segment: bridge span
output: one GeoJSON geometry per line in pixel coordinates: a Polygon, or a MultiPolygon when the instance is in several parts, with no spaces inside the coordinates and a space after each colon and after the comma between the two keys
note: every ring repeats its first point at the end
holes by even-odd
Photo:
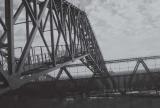
{"type": "Polygon", "coordinates": [[[3,12],[5,16],[0,16],[0,25],[2,33],[0,37],[0,83],[1,81],[0,89],[0,93],[3,93],[9,90],[14,90],[28,83],[33,82],[38,79],[42,76],[58,69],[60,69],[56,76],[58,80],[63,70],[67,74],[70,79],[72,79],[71,73],[67,70],[66,65],[73,63],[77,60],[84,64],[87,68],[91,70],[93,75],[101,76],[105,75],[111,79],[100,79],[100,82],[107,87],[113,87],[112,80],[109,74],[105,65],[103,57],[100,50],[86,13],[70,3],[65,0],[22,0],[18,1],[14,0],[5,0],[1,3],[4,3],[4,8],[3,12]],[[22,42],[15,40],[20,38],[22,42]],[[16,3],[18,5],[12,5],[16,3]]]}
{"type": "Polygon", "coordinates": [[[88,99],[108,98],[115,96],[144,96],[159,97],[160,85],[159,81],[160,77],[159,70],[160,72],[160,56],[143,57],[115,60],[105,61],[100,49],[93,30],[86,13],[82,10],[65,0],[2,0],[4,9],[0,18],[0,31],[3,31],[0,35],[0,96],[3,100],[5,97],[9,99],[8,97],[13,96],[14,100],[20,97],[40,98],[55,99],[76,99],[77,97],[83,99],[90,98],[88,99]]]}
{"type": "MultiPolygon", "coordinates": [[[[58,70],[58,73],[53,75],[54,71],[49,75],[40,78],[23,85],[18,89],[14,90],[8,93],[11,94],[25,96],[37,97],[42,98],[49,98],[47,97],[53,98],[57,97],[58,98],[75,97],[80,96],[90,97],[94,96],[98,97],[119,96],[159,96],[160,94],[160,85],[159,81],[160,77],[160,56],[151,56],[149,57],[142,57],[136,58],[124,59],[105,61],[105,62],[108,67],[108,71],[111,76],[113,80],[113,84],[114,84],[113,88],[108,87],[101,83],[101,80],[107,80],[111,79],[105,73],[102,78],[102,76],[95,75],[91,74],[90,70],[88,69],[84,71],[83,72],[83,68],[85,68],[85,64],[75,64],[65,65],[67,70],[58,70]],[[123,63],[122,67],[120,67],[120,63],[123,63]],[[139,63],[138,67],[137,65],[140,61],[141,65],[139,63]],[[78,71],[75,69],[79,68],[79,70],[78,71]],[[66,75],[63,74],[63,71],[64,71],[66,75]],[[123,65],[126,64],[127,62],[127,65],[123,65]],[[74,72],[77,71],[76,73],[74,72]]],[[[24,76],[27,77],[29,76],[24,76]]]]}

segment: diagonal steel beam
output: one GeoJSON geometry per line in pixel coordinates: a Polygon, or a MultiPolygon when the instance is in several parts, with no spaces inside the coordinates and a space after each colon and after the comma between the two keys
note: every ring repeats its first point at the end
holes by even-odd
{"type": "Polygon", "coordinates": [[[157,86],[157,82],[155,80],[153,75],[145,62],[141,59],[141,63],[150,77],[152,81],[152,83],[156,86],[157,86]]]}
{"type": "Polygon", "coordinates": [[[2,43],[6,40],[7,36],[6,34],[7,32],[6,33],[7,28],[1,17],[0,18],[0,24],[2,25],[4,32],[0,37],[0,42],[2,42],[2,43]]]}
{"type": "Polygon", "coordinates": [[[70,73],[67,69],[66,67],[62,67],[62,68],[69,78],[73,83],[76,87],[76,81],[75,83],[74,79],[70,73]]]}
{"type": "Polygon", "coordinates": [[[56,80],[60,80],[59,79],[62,74],[63,70],[61,67],[60,70],[57,75],[56,78],[56,80]]]}
{"type": "Polygon", "coordinates": [[[70,79],[71,80],[73,81],[74,80],[72,76],[69,71],[68,71],[66,67],[62,67],[62,68],[70,79]]]}
{"type": "MultiPolygon", "coordinates": [[[[20,59],[20,61],[19,62],[16,71],[17,69],[17,73],[18,73],[22,72],[23,66],[28,55],[30,51],[31,45],[38,30],[38,27],[37,25],[41,25],[40,24],[41,19],[42,21],[42,16],[43,16],[48,4],[49,0],[46,0],[45,3],[45,4],[39,15],[37,22],[36,20],[37,24],[36,26],[36,24],[34,24],[34,26],[30,34],[28,41],[27,41],[21,56],[20,59]]],[[[27,0],[23,0],[23,2],[27,10],[30,15],[31,19],[34,20],[33,18],[34,18],[32,15],[31,9],[29,5],[27,0]]]]}
{"type": "Polygon", "coordinates": [[[7,30],[6,26],[1,17],[0,18],[0,23],[5,31],[6,30],[7,30]]]}
{"type": "Polygon", "coordinates": [[[132,82],[135,75],[137,71],[140,64],[140,61],[138,60],[135,67],[134,68],[134,69],[128,83],[129,88],[131,88],[132,82]]]}
{"type": "Polygon", "coordinates": [[[43,28],[43,32],[45,30],[49,16],[50,14],[48,10],[47,15],[46,17],[42,28],[43,28]]]}
{"type": "Polygon", "coordinates": [[[24,5],[25,4],[21,3],[18,9],[14,15],[13,19],[14,17],[14,24],[15,24],[19,16],[22,12],[23,8],[24,10],[24,5]]]}
{"type": "MultiPolygon", "coordinates": [[[[66,45],[66,49],[68,50],[70,57],[71,55],[70,49],[67,41],[66,39],[66,36],[63,29],[61,21],[59,17],[57,7],[55,1],[53,0],[53,4],[55,12],[56,17],[58,22],[59,28],[62,34],[64,41],[66,45]]],[[[62,2],[62,1],[61,0],[61,2],[62,2]]]]}

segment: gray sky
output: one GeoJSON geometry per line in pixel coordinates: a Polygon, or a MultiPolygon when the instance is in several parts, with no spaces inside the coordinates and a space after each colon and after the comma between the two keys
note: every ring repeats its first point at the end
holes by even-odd
{"type": "MultiPolygon", "coordinates": [[[[144,56],[159,55],[160,53],[160,42],[159,44],[160,38],[160,0],[70,0],[78,6],[85,10],[87,13],[91,23],[94,31],[102,52],[106,60],[107,59],[125,58],[132,57],[144,56]]],[[[0,10],[4,9],[2,8],[4,7],[0,6],[0,10]]]]}
{"type": "Polygon", "coordinates": [[[122,58],[133,57],[144,56],[159,55],[160,53],[160,42],[159,44],[160,38],[160,0],[87,0],[79,0],[83,6],[82,6],[88,14],[91,23],[102,51],[105,58],[107,59],[122,58]]]}

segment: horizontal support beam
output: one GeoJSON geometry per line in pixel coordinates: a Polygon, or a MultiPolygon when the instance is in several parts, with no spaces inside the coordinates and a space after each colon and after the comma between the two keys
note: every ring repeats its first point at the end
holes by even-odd
{"type": "Polygon", "coordinates": [[[105,61],[106,64],[118,63],[125,62],[129,62],[136,61],[140,59],[145,60],[149,60],[160,59],[160,56],[150,56],[146,57],[139,57],[135,58],[121,59],[113,60],[105,61]]]}
{"type": "MultiPolygon", "coordinates": [[[[160,56],[151,56],[147,57],[143,57],[133,58],[123,59],[111,60],[105,61],[106,66],[108,64],[120,63],[125,62],[131,62],[136,61],[141,59],[142,60],[153,60],[160,59],[160,56]]],[[[81,67],[85,65],[83,64],[72,64],[70,65],[65,66],[67,67],[81,67]]]]}
{"type": "MultiPolygon", "coordinates": [[[[62,67],[64,67],[68,64],[74,63],[73,62],[71,59],[70,61],[60,64],[55,67],[48,68],[47,70],[44,70],[38,73],[26,73],[28,74],[32,74],[31,77],[30,77],[26,79],[21,80],[24,82],[22,83],[27,83],[34,80],[35,79],[39,78],[41,75],[48,74],[48,73],[58,69],[62,67]]],[[[84,55],[76,58],[73,60],[78,60],[83,58],[89,55],[90,54],[86,54],[84,55]]],[[[22,74],[22,76],[23,76],[27,74],[22,74]]]]}

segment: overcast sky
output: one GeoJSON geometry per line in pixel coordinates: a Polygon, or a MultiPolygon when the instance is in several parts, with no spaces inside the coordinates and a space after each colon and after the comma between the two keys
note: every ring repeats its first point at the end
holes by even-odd
{"type": "Polygon", "coordinates": [[[79,3],[81,7],[85,9],[86,13],[87,12],[91,23],[102,51],[104,56],[106,59],[131,57],[144,56],[159,55],[160,53],[160,4],[160,0],[87,0],[79,0],[80,1],[79,3]]]}
{"type": "MultiPolygon", "coordinates": [[[[85,10],[87,13],[90,21],[92,25],[94,31],[102,52],[106,60],[107,59],[126,58],[130,57],[147,56],[156,55],[160,55],[160,0],[78,0],[70,0],[73,2],[78,6],[85,10]]],[[[0,10],[2,10],[3,6],[0,6],[0,10]]]]}

